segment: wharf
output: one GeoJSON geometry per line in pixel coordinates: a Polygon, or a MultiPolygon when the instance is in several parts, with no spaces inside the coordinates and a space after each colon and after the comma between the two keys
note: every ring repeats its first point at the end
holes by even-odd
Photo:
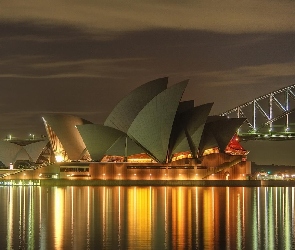
{"type": "Polygon", "coordinates": [[[58,179],[34,179],[30,180],[0,180],[0,186],[61,186],[176,186],[199,187],[295,187],[295,180],[230,180],[80,180],[58,179]]]}

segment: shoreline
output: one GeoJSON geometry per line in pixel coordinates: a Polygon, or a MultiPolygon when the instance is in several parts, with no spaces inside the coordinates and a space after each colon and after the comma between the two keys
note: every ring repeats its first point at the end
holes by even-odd
{"type": "Polygon", "coordinates": [[[295,187],[295,180],[79,180],[57,179],[40,179],[22,180],[17,179],[13,180],[0,180],[0,186],[46,186],[44,187],[53,186],[116,186],[175,186],[198,187],[295,187]]]}

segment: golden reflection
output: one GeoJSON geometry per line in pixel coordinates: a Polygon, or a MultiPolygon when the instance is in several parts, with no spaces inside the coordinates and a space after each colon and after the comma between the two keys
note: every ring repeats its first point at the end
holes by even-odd
{"type": "Polygon", "coordinates": [[[152,210],[152,206],[156,203],[152,202],[152,188],[150,185],[149,190],[149,218],[148,216],[149,221],[150,229],[152,225],[152,213],[153,215],[152,210]]]}
{"type": "Polygon", "coordinates": [[[13,200],[13,195],[12,190],[13,192],[13,187],[10,186],[8,189],[8,197],[9,199],[7,207],[8,212],[7,227],[7,249],[13,249],[13,240],[12,242],[13,237],[12,236],[14,223],[13,222],[13,211],[14,207],[13,200]]]}
{"type": "MultiPolygon", "coordinates": [[[[279,234],[278,233],[278,213],[279,215],[278,210],[278,189],[276,186],[275,191],[275,216],[276,214],[275,219],[275,235],[279,234]]],[[[276,245],[277,243],[277,238],[276,240],[276,245]]]]}
{"type": "Polygon", "coordinates": [[[260,195],[262,191],[260,190],[262,190],[259,186],[257,189],[257,206],[256,204],[257,212],[257,219],[256,217],[257,223],[257,235],[258,239],[257,237],[258,242],[257,243],[260,249],[261,245],[260,247],[261,237],[261,217],[262,219],[260,209],[261,203],[261,199],[260,195]]]}
{"type": "MultiPolygon", "coordinates": [[[[174,187],[171,191],[171,195],[172,199],[171,202],[172,218],[172,222],[171,220],[172,226],[172,233],[173,235],[177,235],[176,229],[175,225],[177,225],[177,220],[176,222],[177,216],[177,193],[175,188],[174,187]]],[[[176,240],[172,242],[172,245],[174,249],[175,247],[175,242],[176,240]]]]}
{"type": "Polygon", "coordinates": [[[214,249],[214,201],[212,196],[213,188],[205,188],[204,190],[204,194],[203,213],[203,225],[204,241],[204,245],[205,245],[210,249],[214,249]]]}
{"type": "MultiPolygon", "coordinates": [[[[183,187],[179,187],[176,191],[176,200],[174,201],[172,199],[172,202],[175,202],[177,204],[176,209],[176,225],[175,225],[172,227],[177,229],[176,234],[176,235],[180,235],[183,233],[185,233],[185,226],[183,222],[183,218],[182,218],[185,213],[183,210],[183,206],[185,203],[184,198],[183,187]]],[[[175,239],[181,244],[183,244],[184,243],[180,241],[184,239],[179,238],[181,239],[175,239]]]]}
{"type": "Polygon", "coordinates": [[[148,188],[139,188],[133,187],[135,188],[129,188],[128,191],[129,202],[128,203],[128,233],[129,239],[128,237],[128,242],[130,242],[129,248],[132,249],[141,249],[139,248],[145,249],[147,242],[151,242],[152,236],[151,238],[152,233],[151,226],[151,212],[150,207],[152,201],[149,192],[148,188]]]}
{"type": "Polygon", "coordinates": [[[242,249],[242,233],[241,216],[241,209],[240,194],[238,194],[237,199],[238,197],[237,210],[237,237],[236,235],[237,243],[237,248],[235,249],[242,249]]]}
{"type": "Polygon", "coordinates": [[[106,237],[106,187],[103,187],[103,197],[102,202],[103,208],[101,209],[103,209],[102,214],[103,218],[102,216],[103,222],[102,226],[103,236],[103,246],[105,249],[106,237]]]}
{"type": "Polygon", "coordinates": [[[226,187],[226,242],[227,246],[230,246],[230,235],[231,237],[230,232],[230,191],[229,187],[226,187]]]}
{"type": "MultiPolygon", "coordinates": [[[[268,201],[268,187],[267,187],[265,188],[264,189],[264,227],[266,231],[269,226],[268,223],[268,205],[267,207],[268,201]]],[[[269,238],[268,240],[268,234],[266,233],[264,237],[264,240],[266,248],[269,249],[268,246],[268,242],[269,238]]]]}
{"type": "MultiPolygon", "coordinates": [[[[275,189],[275,216],[276,214],[275,219],[275,235],[278,235],[278,226],[279,222],[278,215],[279,213],[278,202],[279,204],[278,199],[279,201],[278,196],[279,189],[277,186],[275,189]]],[[[276,243],[277,246],[277,239],[275,239],[276,243]]]]}
{"type": "Polygon", "coordinates": [[[113,230],[112,226],[114,218],[113,219],[112,213],[111,213],[114,208],[113,198],[112,194],[113,189],[108,187],[106,187],[105,190],[105,215],[104,213],[105,221],[105,243],[103,244],[106,244],[113,240],[112,230],[113,230]]]}
{"type": "Polygon", "coordinates": [[[190,239],[192,234],[192,228],[191,230],[192,222],[192,213],[191,215],[192,208],[191,193],[191,189],[184,187],[176,187],[172,189],[172,198],[171,202],[172,210],[172,235],[174,235],[172,242],[172,247],[173,249],[178,247],[178,249],[190,249],[192,241],[187,239],[190,239]]]}
{"type": "Polygon", "coordinates": [[[91,237],[90,236],[90,219],[91,221],[90,216],[90,204],[91,206],[90,201],[90,188],[88,185],[87,190],[87,209],[86,207],[87,211],[87,226],[86,224],[87,230],[86,234],[87,240],[86,238],[87,245],[87,249],[89,249],[89,242],[91,237]]]}
{"type": "MultiPolygon", "coordinates": [[[[187,195],[188,195],[187,199],[187,203],[184,200],[184,204],[188,204],[186,205],[188,206],[182,206],[184,209],[182,216],[183,218],[186,214],[187,218],[187,222],[183,224],[186,226],[188,230],[187,231],[187,235],[186,233],[183,237],[184,244],[186,240],[186,237],[184,236],[189,236],[189,239],[192,234],[192,213],[191,215],[192,209],[192,202],[191,197],[192,199],[191,189],[186,190],[188,191],[187,195]]],[[[190,249],[192,248],[191,241],[189,240],[186,244],[186,248],[190,249]]],[[[185,221],[184,219],[183,221],[185,221]]]]}
{"type": "Polygon", "coordinates": [[[122,223],[121,220],[121,186],[119,186],[118,189],[118,246],[120,249],[121,243],[121,230],[122,232],[121,227],[122,227],[121,224],[122,223]]]}
{"type": "Polygon", "coordinates": [[[259,239],[258,232],[258,221],[260,218],[258,216],[258,212],[257,197],[257,193],[259,193],[255,187],[253,194],[254,192],[253,201],[253,205],[252,228],[252,249],[259,249],[258,240],[259,239]]]}
{"type": "Polygon", "coordinates": [[[295,202],[294,195],[295,195],[294,191],[294,187],[292,187],[291,190],[291,207],[292,215],[291,213],[292,221],[292,239],[295,239],[295,226],[294,228],[295,217],[294,208],[295,210],[294,203],[295,202]]]}
{"type": "Polygon", "coordinates": [[[62,244],[63,240],[64,218],[65,220],[64,207],[64,196],[63,189],[55,187],[54,198],[54,244],[56,249],[61,249],[63,248],[62,244]]]}
{"type": "MultiPolygon", "coordinates": [[[[48,231],[46,229],[48,228],[43,225],[47,222],[46,221],[45,218],[43,221],[42,212],[42,207],[44,210],[42,202],[42,188],[40,187],[38,187],[39,203],[39,226],[38,224],[40,231],[39,233],[40,249],[46,249],[46,236],[48,231]]],[[[48,204],[48,191],[46,187],[46,194],[47,201],[43,203],[45,207],[48,204]]],[[[45,188],[43,188],[44,191],[45,189],[45,188]]]]}
{"type": "Polygon", "coordinates": [[[21,193],[20,197],[20,201],[19,218],[19,226],[20,242],[21,246],[25,240],[24,238],[26,230],[25,229],[25,224],[26,212],[25,208],[26,200],[25,188],[22,188],[21,186],[20,193],[21,193]]]}
{"type": "Polygon", "coordinates": [[[267,220],[268,218],[268,237],[269,249],[275,249],[275,230],[276,228],[274,224],[274,215],[273,206],[274,208],[273,199],[273,189],[272,187],[269,191],[269,195],[267,207],[268,207],[267,220]]]}
{"type": "Polygon", "coordinates": [[[242,190],[242,209],[243,207],[242,212],[242,230],[243,246],[245,243],[245,233],[246,235],[245,228],[245,187],[243,187],[242,190]]]}
{"type": "Polygon", "coordinates": [[[96,247],[100,249],[279,249],[292,249],[295,232],[295,187],[225,188],[199,187],[74,187],[63,188],[23,187],[3,187],[0,192],[7,203],[0,204],[4,219],[2,226],[5,233],[4,238],[6,245],[2,249],[92,249],[96,247]]]}
{"type": "Polygon", "coordinates": [[[166,250],[168,247],[168,243],[169,245],[168,241],[169,237],[168,236],[169,232],[168,223],[168,211],[167,206],[168,202],[167,193],[167,187],[165,187],[164,190],[164,211],[165,223],[164,221],[165,225],[164,227],[165,233],[165,240],[164,245],[166,250]]]}
{"type": "Polygon", "coordinates": [[[197,186],[195,189],[195,208],[196,212],[195,219],[196,234],[195,232],[196,246],[198,250],[200,248],[199,243],[199,236],[198,236],[200,231],[199,226],[199,212],[200,214],[199,207],[199,201],[200,203],[199,199],[198,190],[199,190],[197,186]]]}
{"type": "Polygon", "coordinates": [[[73,185],[70,189],[71,201],[71,220],[70,227],[71,231],[70,229],[70,235],[71,243],[73,246],[74,238],[74,200],[75,202],[74,195],[74,188],[73,185]]]}
{"type": "Polygon", "coordinates": [[[34,226],[34,219],[35,221],[34,212],[34,205],[35,207],[34,201],[33,188],[35,187],[30,186],[29,188],[28,186],[29,196],[29,202],[28,200],[29,205],[28,222],[28,234],[31,236],[27,239],[28,249],[35,249],[34,242],[35,235],[34,226]]]}
{"type": "Polygon", "coordinates": [[[290,187],[285,187],[285,203],[284,201],[285,207],[285,214],[284,225],[285,223],[284,230],[284,234],[285,249],[292,249],[291,229],[291,225],[290,224],[291,220],[290,215],[290,208],[289,191],[290,187]]]}

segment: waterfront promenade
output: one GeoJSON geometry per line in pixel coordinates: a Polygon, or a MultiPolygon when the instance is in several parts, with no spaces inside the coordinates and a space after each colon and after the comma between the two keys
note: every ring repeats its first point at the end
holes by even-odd
{"type": "Polygon", "coordinates": [[[295,187],[295,180],[230,180],[80,180],[58,179],[41,179],[37,180],[36,179],[32,180],[0,180],[0,186],[175,186],[208,187],[295,187]]]}

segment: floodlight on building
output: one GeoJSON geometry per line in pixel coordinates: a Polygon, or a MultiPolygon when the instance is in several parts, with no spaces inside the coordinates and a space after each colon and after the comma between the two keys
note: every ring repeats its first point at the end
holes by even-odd
{"type": "Polygon", "coordinates": [[[62,162],[64,159],[65,158],[61,155],[56,155],[55,158],[56,162],[62,162]]]}

